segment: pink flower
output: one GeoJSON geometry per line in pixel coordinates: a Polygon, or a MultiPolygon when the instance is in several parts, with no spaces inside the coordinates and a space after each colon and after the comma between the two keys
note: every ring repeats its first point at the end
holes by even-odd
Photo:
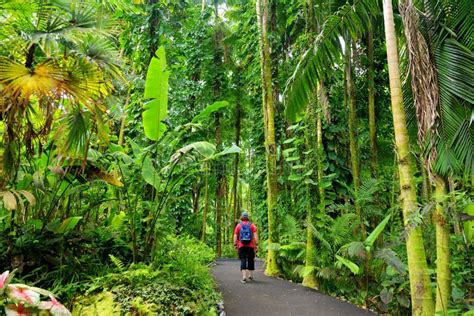
{"type": "Polygon", "coordinates": [[[7,281],[9,276],[9,271],[7,271],[3,272],[0,276],[0,290],[3,289],[6,284],[7,281]]]}
{"type": "Polygon", "coordinates": [[[16,302],[22,302],[27,303],[31,305],[37,305],[40,301],[40,294],[32,290],[28,286],[20,284],[16,284],[14,285],[8,285],[7,292],[8,297],[13,301],[16,302]]]}
{"type": "Polygon", "coordinates": [[[10,304],[5,306],[5,312],[7,316],[29,316],[31,315],[31,311],[29,309],[25,308],[23,304],[21,303],[17,304],[10,304]]]}
{"type": "Polygon", "coordinates": [[[66,308],[66,307],[59,302],[52,296],[50,294],[50,301],[42,302],[38,305],[39,308],[45,310],[49,310],[52,315],[55,316],[71,316],[71,313],[66,308]]]}

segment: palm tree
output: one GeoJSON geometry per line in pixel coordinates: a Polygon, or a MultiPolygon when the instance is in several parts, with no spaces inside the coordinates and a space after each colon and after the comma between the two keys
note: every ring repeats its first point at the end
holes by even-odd
{"type": "Polygon", "coordinates": [[[434,305],[431,290],[428,268],[421,229],[419,226],[413,226],[410,222],[410,217],[416,212],[418,207],[415,180],[410,155],[408,134],[407,130],[405,113],[403,107],[403,98],[400,78],[397,45],[397,40],[394,26],[392,5],[391,0],[384,0],[384,4],[383,8],[386,44],[392,109],[396,148],[398,156],[398,163],[400,187],[400,196],[404,221],[404,225],[408,230],[406,239],[406,243],[411,292],[412,310],[413,315],[434,315],[434,305]]]}
{"type": "Polygon", "coordinates": [[[3,101],[0,110],[6,128],[3,141],[4,145],[4,160],[9,170],[16,170],[22,145],[26,145],[27,154],[33,153],[35,139],[41,145],[41,138],[49,133],[52,127],[54,116],[57,110],[69,116],[63,120],[62,135],[59,139],[66,151],[71,152],[76,148],[85,146],[84,135],[88,133],[86,121],[88,117],[97,123],[97,129],[101,130],[100,118],[105,111],[102,101],[108,94],[112,87],[108,82],[109,78],[121,78],[118,53],[108,39],[107,32],[100,23],[99,13],[97,4],[88,2],[65,4],[55,4],[45,1],[36,1],[32,3],[15,2],[4,3],[5,21],[0,28],[0,36],[13,47],[22,47],[25,53],[8,52],[7,56],[0,57],[0,83],[2,87],[0,95],[3,101]]]}
{"type": "Polygon", "coordinates": [[[472,160],[474,133],[471,124],[467,124],[473,112],[469,113],[468,103],[472,102],[472,85],[465,90],[452,90],[457,87],[473,82],[472,61],[472,40],[465,36],[470,24],[468,14],[470,7],[469,1],[426,2],[422,16],[411,0],[406,0],[399,5],[407,41],[412,90],[418,125],[418,141],[425,154],[423,160],[427,162],[426,168],[435,187],[435,199],[437,203],[433,219],[436,228],[437,276],[436,311],[447,313],[451,290],[451,281],[449,243],[449,223],[444,204],[444,197],[446,193],[445,177],[454,173],[472,175],[472,160]],[[428,31],[423,34],[422,23],[429,26],[428,31]],[[460,71],[456,73],[452,72],[453,68],[460,71]],[[446,33],[446,25],[451,31],[446,33]],[[442,66],[449,64],[449,68],[442,66]],[[472,154],[465,156],[465,152],[472,154]]]}

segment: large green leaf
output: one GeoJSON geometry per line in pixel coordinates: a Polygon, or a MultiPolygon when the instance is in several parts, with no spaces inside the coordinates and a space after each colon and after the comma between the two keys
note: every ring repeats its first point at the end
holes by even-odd
{"type": "Polygon", "coordinates": [[[168,87],[169,71],[167,70],[165,49],[162,45],[156,52],[156,57],[153,57],[150,63],[147,74],[145,85],[145,89],[144,98],[148,100],[144,106],[145,110],[142,115],[143,119],[143,124],[146,137],[156,141],[160,139],[166,130],[166,126],[161,122],[166,118],[168,110],[168,87]]]}
{"type": "Polygon", "coordinates": [[[195,142],[187,145],[183,147],[176,151],[176,153],[171,157],[171,161],[173,162],[177,162],[181,156],[187,155],[195,152],[208,159],[212,157],[215,153],[216,149],[215,145],[212,144],[208,142],[202,141],[198,141],[200,142],[195,142]]]}
{"type": "Polygon", "coordinates": [[[216,154],[212,156],[212,159],[215,159],[225,155],[232,154],[238,154],[242,153],[242,149],[234,144],[233,145],[216,154]]]}
{"type": "Polygon", "coordinates": [[[199,121],[207,118],[213,113],[221,109],[229,106],[229,103],[226,101],[217,101],[210,105],[209,105],[201,112],[193,118],[192,123],[195,123],[199,121]]]}
{"type": "Polygon", "coordinates": [[[111,221],[110,226],[111,227],[115,230],[116,230],[120,229],[125,220],[126,216],[125,212],[123,211],[122,210],[119,214],[115,214],[111,221]]]}
{"type": "Polygon", "coordinates": [[[64,234],[74,229],[82,218],[81,216],[76,216],[78,217],[72,217],[68,218],[62,222],[62,223],[55,231],[55,233],[60,234],[64,234]]]}
{"type": "Polygon", "coordinates": [[[388,222],[389,222],[391,216],[390,214],[386,216],[383,221],[378,224],[378,225],[366,239],[365,241],[365,245],[371,248],[372,248],[375,241],[378,237],[383,231],[388,222]]]}
{"type": "Polygon", "coordinates": [[[352,273],[356,274],[356,275],[360,273],[360,269],[359,266],[350,260],[344,258],[340,256],[336,255],[336,259],[338,260],[338,266],[341,266],[341,264],[345,266],[350,269],[352,273]]]}
{"type": "Polygon", "coordinates": [[[159,174],[153,165],[152,160],[152,159],[148,156],[144,158],[143,163],[142,172],[142,176],[145,181],[146,182],[154,187],[158,190],[160,189],[161,178],[159,174]]]}

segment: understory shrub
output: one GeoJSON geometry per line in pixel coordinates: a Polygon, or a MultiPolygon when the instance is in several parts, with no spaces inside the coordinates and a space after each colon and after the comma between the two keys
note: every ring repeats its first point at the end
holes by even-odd
{"type": "Polygon", "coordinates": [[[213,280],[209,272],[208,265],[214,260],[214,253],[210,248],[194,239],[183,237],[167,237],[154,252],[154,260],[150,265],[140,264],[133,264],[125,268],[118,258],[111,257],[118,271],[96,279],[85,297],[78,299],[74,305],[73,314],[87,315],[91,305],[97,305],[98,300],[106,301],[110,299],[110,292],[115,305],[119,306],[122,314],[155,315],[191,315],[212,313],[221,296],[216,292],[213,280]],[[99,292],[98,289],[107,291],[106,294],[99,292]]]}

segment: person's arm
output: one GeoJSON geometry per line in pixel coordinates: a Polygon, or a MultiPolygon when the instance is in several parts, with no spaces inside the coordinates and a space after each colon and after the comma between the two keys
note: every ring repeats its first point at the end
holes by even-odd
{"type": "Polygon", "coordinates": [[[235,233],[234,232],[233,241],[234,248],[237,248],[237,234],[235,233]]]}
{"type": "Polygon", "coordinates": [[[237,248],[238,236],[240,229],[240,224],[237,224],[234,230],[233,242],[234,248],[238,249],[237,248]]]}

